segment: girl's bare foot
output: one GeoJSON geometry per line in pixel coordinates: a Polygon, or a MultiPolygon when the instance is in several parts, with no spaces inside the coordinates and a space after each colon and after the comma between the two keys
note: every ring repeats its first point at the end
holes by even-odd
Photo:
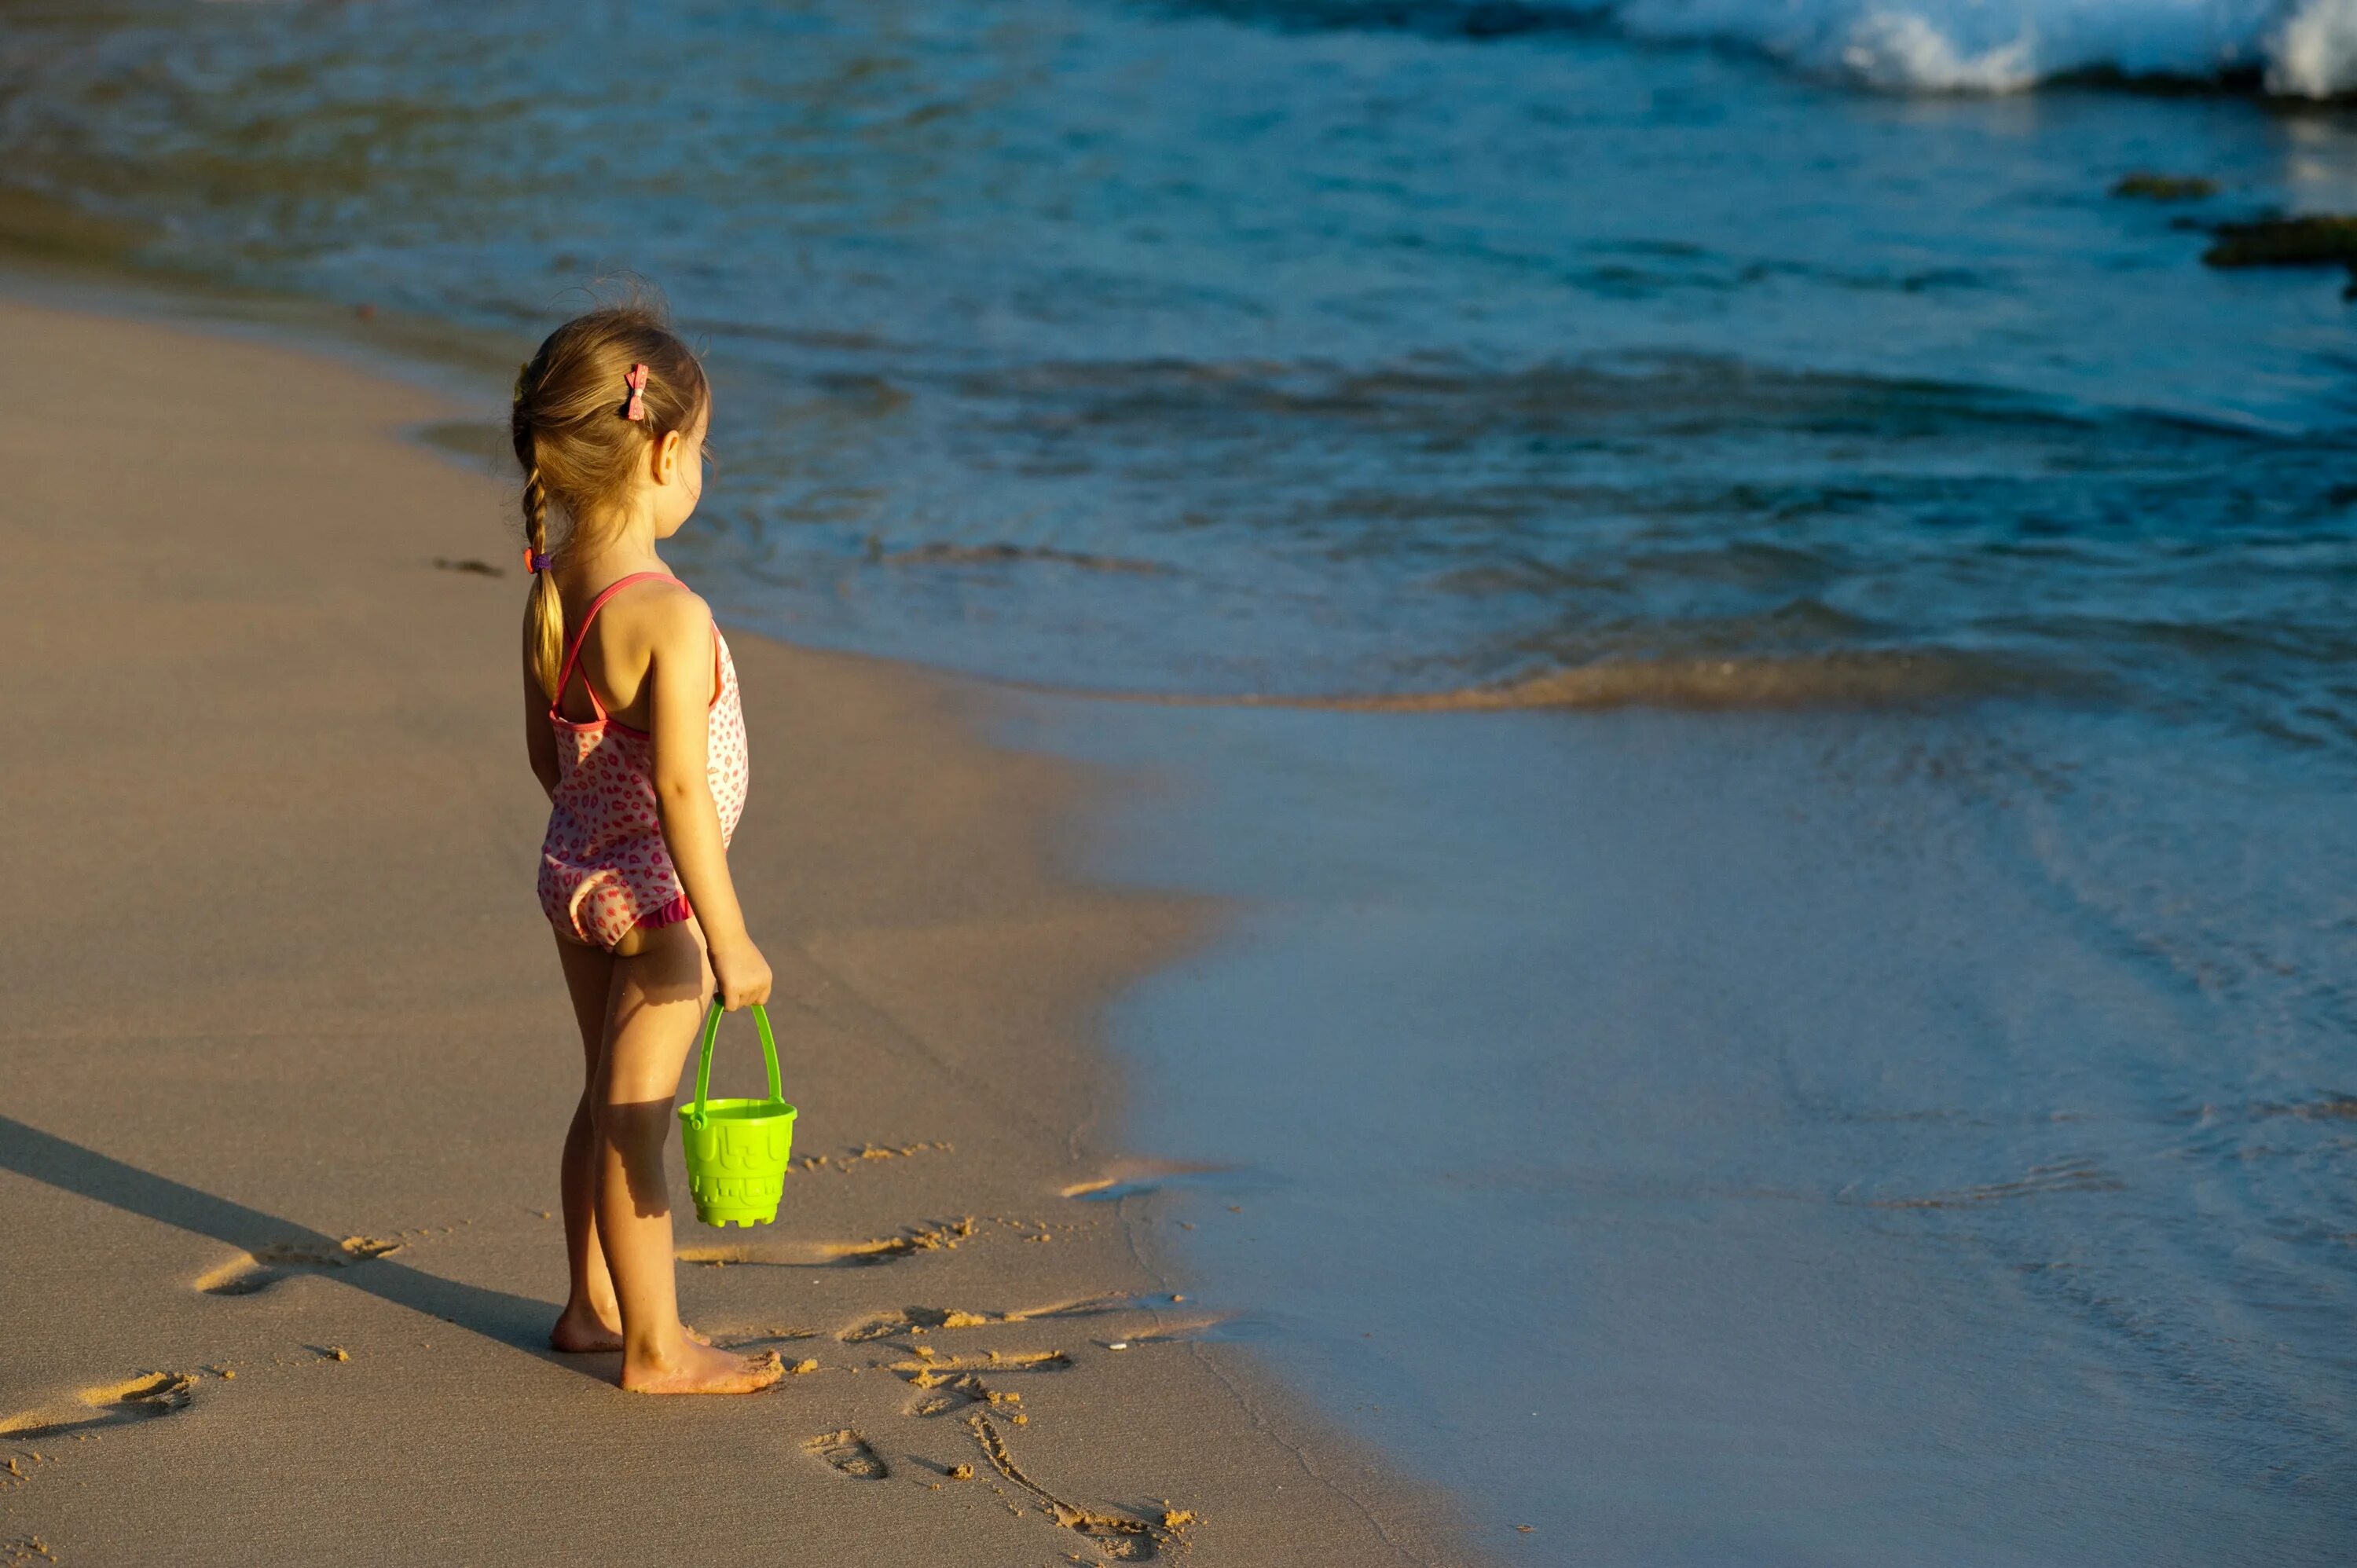
{"type": "Polygon", "coordinates": [[[569,1304],[550,1332],[549,1342],[553,1348],[563,1353],[619,1352],[623,1347],[623,1338],[619,1327],[594,1310],[576,1304],[569,1304]]]}
{"type": "MultiPolygon", "coordinates": [[[[609,1322],[608,1316],[587,1307],[568,1305],[550,1332],[550,1347],[562,1353],[577,1354],[620,1351],[625,1346],[620,1327],[609,1322]]],[[[683,1334],[699,1345],[710,1345],[710,1337],[693,1328],[683,1326],[683,1334]]]]}
{"type": "Polygon", "coordinates": [[[667,1367],[651,1362],[635,1364],[626,1357],[620,1378],[621,1386],[628,1391],[647,1393],[692,1394],[752,1393],[778,1382],[785,1373],[780,1354],[772,1348],[751,1357],[713,1348],[690,1338],[683,1341],[676,1363],[667,1367]]]}

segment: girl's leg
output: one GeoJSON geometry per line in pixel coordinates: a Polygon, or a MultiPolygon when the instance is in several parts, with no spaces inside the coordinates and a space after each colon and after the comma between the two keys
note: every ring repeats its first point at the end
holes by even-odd
{"type": "Polygon", "coordinates": [[[618,1300],[623,1335],[622,1387],[646,1392],[750,1392],[777,1381],[783,1369],[774,1350],[751,1359],[702,1345],[684,1333],[677,1316],[673,1231],[663,1162],[683,1064],[697,1035],[710,983],[700,930],[693,920],[632,934],[615,953],[607,1030],[595,1101],[595,1216],[618,1300]]]}
{"type": "Polygon", "coordinates": [[[556,941],[583,1044],[584,1083],[563,1148],[560,1187],[569,1277],[567,1302],[549,1337],[553,1348],[567,1352],[614,1351],[623,1348],[619,1307],[594,1219],[594,1092],[607,1030],[614,960],[604,950],[558,937],[556,941]]]}

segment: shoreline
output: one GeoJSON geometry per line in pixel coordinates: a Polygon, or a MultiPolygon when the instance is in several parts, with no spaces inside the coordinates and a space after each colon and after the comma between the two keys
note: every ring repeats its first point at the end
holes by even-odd
{"type": "Polygon", "coordinates": [[[734,858],[746,903],[776,962],[790,1093],[804,1107],[796,1172],[776,1227],[715,1236],[680,1219],[683,1306],[716,1336],[818,1363],[774,1394],[728,1402],[621,1401],[606,1358],[555,1358],[540,1347],[563,1283],[553,1166],[579,1051],[528,889],[541,809],[514,736],[514,581],[433,569],[433,559],[505,558],[507,495],[415,439],[447,404],[331,356],[196,325],[27,303],[14,287],[0,301],[35,398],[9,429],[26,479],[5,592],[36,671],[8,849],[25,881],[8,922],[8,1043],[18,1071],[0,1130],[0,1183],[12,1212],[0,1439],[23,1473],[0,1479],[0,1541],[72,1562],[201,1559],[613,1558],[702,1541],[869,1562],[1128,1560],[1184,1550],[1200,1562],[1469,1562],[1450,1505],[1391,1474],[1243,1354],[1201,1337],[1217,1322],[1162,1277],[1152,1206],[1072,1200],[1124,1167],[1113,1131],[1125,1091],[1098,1036],[1111,998],[1200,940],[1205,905],[1082,885],[1059,847],[1105,778],[987,742],[984,682],[737,633],[758,777],[734,858]],[[615,1466],[649,1484],[582,1489],[576,1477],[615,1466]]]}

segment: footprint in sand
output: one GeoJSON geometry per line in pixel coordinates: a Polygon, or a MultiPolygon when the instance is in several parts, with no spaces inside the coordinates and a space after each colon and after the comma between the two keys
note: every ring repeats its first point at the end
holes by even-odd
{"type": "MultiPolygon", "coordinates": [[[[909,1376],[909,1380],[922,1392],[907,1407],[906,1414],[921,1418],[936,1417],[974,1404],[1017,1412],[1023,1402],[1021,1393],[993,1388],[975,1373],[928,1367],[909,1376]]],[[[1013,1370],[1060,1369],[1071,1364],[1060,1355],[1045,1366],[1012,1366],[1013,1370]]]]}
{"type": "Polygon", "coordinates": [[[877,1316],[837,1332],[838,1341],[848,1344],[865,1343],[907,1334],[916,1321],[909,1313],[894,1312],[877,1316]]]}
{"type": "Polygon", "coordinates": [[[255,1294],[298,1273],[337,1269],[382,1257],[402,1250],[402,1241],[354,1235],[346,1238],[333,1249],[301,1243],[273,1244],[244,1253],[199,1276],[194,1288],[207,1294],[233,1296],[255,1294]]]}
{"type": "Polygon", "coordinates": [[[919,1359],[888,1364],[890,1369],[920,1391],[906,1412],[917,1417],[933,1417],[973,1404],[1014,1410],[1023,1404],[1021,1394],[991,1388],[979,1374],[1054,1372],[1071,1369],[1071,1359],[1060,1351],[995,1353],[944,1358],[923,1353],[919,1359]]]}
{"type": "Polygon", "coordinates": [[[1162,1314],[1187,1299],[1182,1295],[1143,1295],[1107,1294],[1057,1303],[1036,1308],[998,1313],[915,1305],[879,1314],[837,1332],[836,1337],[844,1343],[860,1343],[908,1336],[916,1331],[959,1330],[1007,1326],[1056,1319],[1095,1317],[1127,1313],[1162,1314]]]}
{"type": "Polygon", "coordinates": [[[1053,1494],[1017,1466],[1000,1432],[988,1418],[976,1412],[967,1416],[967,1424],[991,1467],[1006,1481],[1030,1496],[1052,1522],[1089,1539],[1102,1555],[1126,1563],[1154,1560],[1164,1547],[1184,1544],[1186,1528],[1197,1521],[1193,1512],[1165,1506],[1158,1518],[1104,1512],[1075,1504],[1053,1494]]]}
{"type": "Polygon", "coordinates": [[[972,1328],[1023,1321],[1020,1317],[918,1305],[881,1314],[838,1332],[836,1337],[844,1343],[860,1343],[908,1335],[914,1331],[972,1328]]]}
{"type": "Polygon", "coordinates": [[[680,1262],[715,1267],[750,1266],[790,1268],[852,1268],[888,1264],[925,1252],[952,1250],[975,1235],[975,1220],[970,1215],[954,1221],[911,1227],[898,1236],[858,1241],[684,1247],[674,1254],[680,1262]]]}
{"type": "Polygon", "coordinates": [[[805,1440],[804,1447],[839,1473],[853,1479],[879,1480],[887,1478],[889,1473],[887,1465],[857,1432],[850,1428],[805,1440]]]}
{"type": "Polygon", "coordinates": [[[22,1412],[0,1421],[0,1440],[21,1443],[82,1431],[117,1426],[158,1418],[186,1408],[191,1402],[198,1374],[152,1372],[79,1391],[71,1402],[22,1412]]]}

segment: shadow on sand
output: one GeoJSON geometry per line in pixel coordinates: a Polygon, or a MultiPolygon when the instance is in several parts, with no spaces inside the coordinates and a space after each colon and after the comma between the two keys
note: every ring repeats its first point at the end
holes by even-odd
{"type": "MultiPolygon", "coordinates": [[[[144,1218],[207,1237],[260,1257],[296,1250],[321,1257],[336,1257],[343,1246],[339,1239],[134,1166],[0,1114],[0,1167],[144,1218]]],[[[558,1309],[552,1304],[432,1276],[385,1256],[319,1272],[339,1283],[593,1378],[600,1360],[560,1357],[546,1346],[546,1335],[558,1309]]]]}

